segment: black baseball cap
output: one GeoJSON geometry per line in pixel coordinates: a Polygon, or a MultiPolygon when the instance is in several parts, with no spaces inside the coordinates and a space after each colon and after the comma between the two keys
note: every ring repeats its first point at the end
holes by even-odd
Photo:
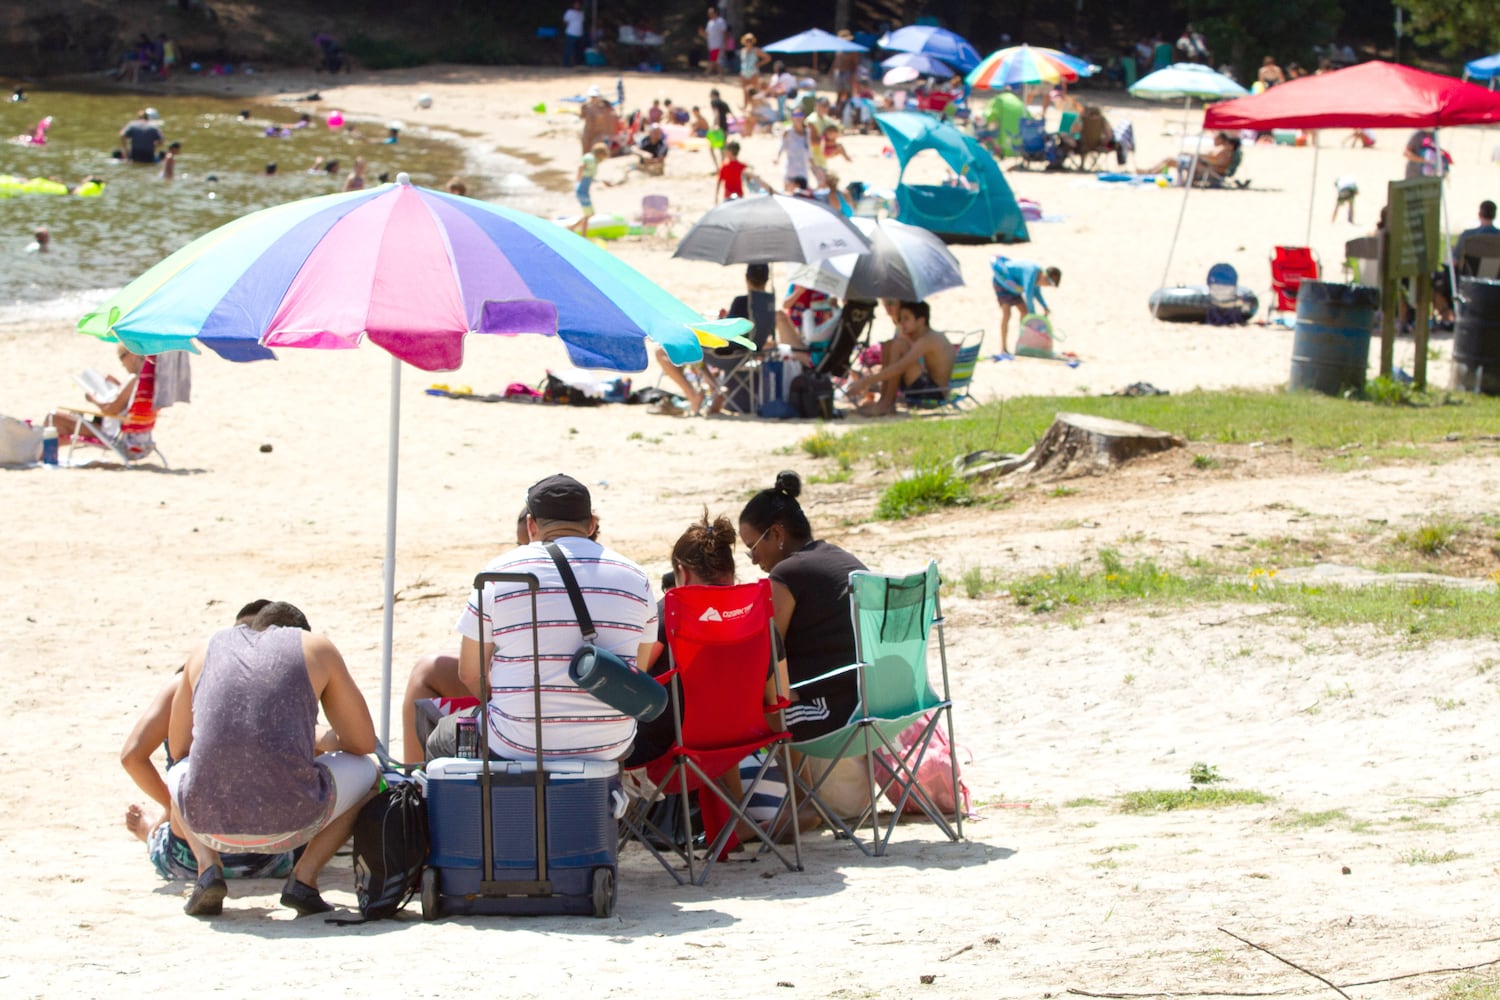
{"type": "Polygon", "coordinates": [[[564,474],[555,474],[536,483],[527,492],[526,505],[531,516],[540,520],[554,520],[580,522],[588,520],[592,514],[591,498],[588,488],[577,480],[564,474]]]}

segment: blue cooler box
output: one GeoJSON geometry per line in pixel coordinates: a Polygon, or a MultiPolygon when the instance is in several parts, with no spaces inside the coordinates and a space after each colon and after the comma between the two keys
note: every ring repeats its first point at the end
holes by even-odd
{"type": "MultiPolygon", "coordinates": [[[[430,845],[422,889],[423,916],[430,919],[447,914],[571,914],[608,916],[613,910],[617,872],[618,828],[614,801],[621,787],[618,765],[613,762],[566,760],[545,762],[548,856],[543,878],[551,880],[551,895],[487,895],[483,893],[480,760],[440,758],[428,763],[426,792],[430,845]]],[[[536,880],[535,761],[491,761],[494,877],[498,881],[536,880]]]]}

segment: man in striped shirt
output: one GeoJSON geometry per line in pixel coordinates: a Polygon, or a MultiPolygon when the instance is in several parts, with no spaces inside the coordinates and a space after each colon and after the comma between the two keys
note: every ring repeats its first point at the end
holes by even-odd
{"type": "MultiPolygon", "coordinates": [[[[657,614],[648,576],[637,564],[589,539],[597,527],[587,486],[561,473],[536,483],[527,493],[528,529],[533,542],[489,562],[485,572],[532,573],[538,577],[537,617],[540,664],[543,749],[545,756],[614,760],[626,756],[635,737],[635,721],[581,690],[568,675],[569,661],[583,640],[571,600],[544,543],[555,542],[568,560],[599,635],[595,644],[620,656],[627,664],[645,663],[657,630],[657,614]]],[[[492,691],[488,712],[488,741],[493,755],[507,759],[530,759],[536,751],[531,605],[527,590],[521,586],[492,584],[485,589],[477,607],[472,596],[456,627],[462,638],[458,676],[471,690],[480,691],[480,665],[488,666],[492,691]]],[[[428,757],[450,737],[452,719],[447,719],[428,738],[428,757]]]]}

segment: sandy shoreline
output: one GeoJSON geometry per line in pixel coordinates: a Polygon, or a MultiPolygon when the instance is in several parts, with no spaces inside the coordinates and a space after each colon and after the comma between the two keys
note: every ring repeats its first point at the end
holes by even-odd
{"type": "MultiPolygon", "coordinates": [[[[377,704],[388,363],[382,351],[284,352],[276,364],[194,363],[194,402],[166,411],[156,432],[174,470],[0,472],[0,505],[12,513],[0,589],[8,621],[0,668],[12,691],[0,752],[21,776],[1,824],[10,904],[0,916],[0,981],[10,996],[96,996],[114,992],[427,996],[450,993],[467,955],[493,953],[486,975],[506,995],[564,997],[695,989],[711,976],[747,997],[1035,997],[1062,992],[1286,991],[1312,996],[1327,988],[1220,933],[1224,926],[1340,983],[1500,959],[1493,837],[1500,805],[1495,651],[1482,643],[1416,643],[1366,629],[1323,629],[1242,606],[1105,612],[1084,622],[1037,618],[999,595],[944,594],[958,733],[980,816],[957,846],[909,825],[879,862],[825,836],[806,844],[803,874],[763,861],[725,864],[705,889],[680,889],[641,852],[626,853],[618,913],[611,919],[421,921],[416,915],[356,929],[290,919],[270,882],[233,885],[223,920],[199,924],[179,912],[185,886],[159,882],[120,821],[137,792],[115,762],[123,733],[191,644],[256,595],[294,599],[343,651],[372,704],[377,704]],[[1139,788],[1182,788],[1197,760],[1272,798],[1263,805],[1151,816],[1116,812],[1116,797],[1139,788]]],[[[591,483],[608,542],[659,574],[671,541],[703,508],[732,515],[782,467],[828,472],[796,446],[814,427],[739,419],[675,420],[624,406],[582,409],[463,402],[424,395],[430,380],[494,391],[565,363],[560,346],[543,339],[471,337],[460,373],[403,377],[396,632],[397,680],[421,652],[446,647],[470,577],[502,544],[525,485],[558,469],[591,483]]],[[[1436,515],[1472,520],[1493,513],[1500,463],[1492,452],[1458,462],[1329,473],[1274,459],[1275,443],[1217,474],[1146,462],[1115,478],[1075,480],[1075,496],[1025,492],[1011,506],[887,523],[867,520],[884,478],[862,469],[850,483],[810,485],[806,502],[816,530],[890,573],[936,558],[951,581],[972,567],[1005,575],[1091,557],[1104,544],[1169,562],[1274,535],[1352,534],[1378,518],[1399,527],[1436,515]]],[[[1293,333],[1273,326],[1222,330],[1151,322],[1145,296],[1159,285],[1181,192],[1105,186],[1078,176],[1006,171],[1015,189],[1065,220],[1037,226],[1020,254],[1064,267],[1052,316],[1084,363],[982,362],[976,382],[982,396],[1110,391],[1141,379],[1172,390],[1284,384],[1293,333]]],[[[521,149],[571,173],[577,132],[563,115],[531,112],[600,78],[522,71],[439,67],[339,81],[292,73],[226,81],[269,100],[322,88],[324,107],[453,132],[482,150],[521,149]],[[434,96],[430,113],[411,110],[419,93],[434,96]]],[[[1302,242],[1312,151],[1262,146],[1246,152],[1251,191],[1193,192],[1172,277],[1194,283],[1219,259],[1263,291],[1271,245],[1302,242]]],[[[109,349],[60,322],[0,326],[0,409],[31,418],[78,397],[70,372],[112,365],[109,349]]],[[[1401,134],[1381,133],[1375,150],[1344,150],[1329,133],[1320,157],[1312,240],[1335,276],[1340,245],[1373,222],[1385,180],[1399,175],[1401,134]],[[1359,226],[1327,222],[1339,173],[1360,178],[1359,226]]],[[[738,270],[672,260],[670,241],[613,243],[612,248],[698,309],[715,310],[740,288],[738,270]]],[[[600,210],[633,212],[644,193],[667,192],[687,224],[708,206],[713,184],[705,153],[676,150],[663,181],[627,181],[600,210]]],[[[957,247],[970,285],[933,300],[935,326],[989,330],[985,354],[998,349],[996,313],[984,275],[992,247],[957,247]]],[[[1459,228],[1496,183],[1482,132],[1457,133],[1448,208],[1459,228]]],[[[1179,110],[1132,108],[1143,164],[1174,150],[1179,110]]],[[[896,174],[877,137],[854,138],[844,176],[888,185],[896,174]]],[[[626,75],[627,94],[702,103],[703,82],[626,75]]],[[[1432,996],[1443,976],[1360,987],[1360,999],[1432,996]]],[[[324,876],[330,900],[352,904],[346,858],[324,876]]],[[[746,158],[770,173],[773,140],[755,137],[746,158]]],[[[545,215],[569,210],[568,194],[543,191],[545,215]]]]}

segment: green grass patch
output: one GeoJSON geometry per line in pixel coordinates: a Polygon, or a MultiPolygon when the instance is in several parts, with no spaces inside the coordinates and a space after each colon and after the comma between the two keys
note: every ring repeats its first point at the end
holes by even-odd
{"type": "Polygon", "coordinates": [[[832,457],[840,451],[840,438],[826,428],[820,428],[812,434],[802,439],[799,444],[804,452],[814,458],[823,458],[832,457]]]}
{"type": "Polygon", "coordinates": [[[1090,797],[1081,797],[1064,801],[1062,804],[1064,808],[1081,808],[1102,806],[1106,803],[1102,799],[1090,797]]]}
{"type": "Polygon", "coordinates": [[[1190,782],[1193,786],[1200,786],[1218,783],[1226,780],[1220,773],[1217,767],[1203,762],[1194,762],[1188,771],[1190,782]]]}
{"type": "Polygon", "coordinates": [[[1122,796],[1118,811],[1126,813],[1153,813],[1189,809],[1208,809],[1242,805],[1262,804],[1271,801],[1271,796],[1254,790],[1211,787],[1197,787],[1184,790],[1150,790],[1130,792],[1122,796]]]}
{"type": "Polygon", "coordinates": [[[1441,519],[1427,522],[1410,531],[1398,532],[1396,538],[1398,543],[1408,547],[1425,556],[1434,557],[1442,554],[1449,549],[1462,533],[1462,526],[1450,520],[1441,519]]]}
{"type": "Polygon", "coordinates": [[[1492,973],[1486,976],[1468,976],[1449,982],[1438,996],[1438,1000],[1500,1000],[1500,973],[1492,973]]]}
{"type": "Polygon", "coordinates": [[[977,599],[983,597],[985,593],[995,590],[1001,585],[1000,579],[996,573],[981,566],[974,566],[964,570],[960,578],[960,582],[965,596],[971,599],[977,599]]]}
{"type": "Polygon", "coordinates": [[[1293,809],[1274,820],[1277,826],[1299,829],[1321,828],[1348,822],[1349,818],[1345,810],[1337,809],[1312,812],[1305,812],[1293,809]]]}
{"type": "Polygon", "coordinates": [[[1229,443],[1288,442],[1299,452],[1346,449],[1345,454],[1374,461],[1397,460],[1417,446],[1437,445],[1449,434],[1465,438],[1490,434],[1500,418],[1500,398],[1465,394],[1435,397],[1412,397],[1412,405],[1392,406],[1298,391],[1198,391],[1155,397],[1018,397],[986,404],[963,415],[938,421],[905,421],[881,423],[852,430],[841,438],[857,457],[883,467],[911,468],[949,461],[955,456],[985,449],[1018,454],[1032,445],[1062,410],[1141,422],[1182,436],[1191,442],[1229,443]]]}
{"type": "MultiPolygon", "coordinates": [[[[1089,610],[1128,600],[1154,606],[1181,606],[1191,603],[1218,602],[1260,603],[1318,627],[1369,625],[1387,633],[1418,640],[1500,638],[1500,593],[1451,589],[1437,585],[1380,585],[1349,587],[1282,584],[1274,571],[1255,566],[1240,583],[1205,568],[1190,575],[1165,570],[1147,558],[1128,564],[1118,552],[1107,547],[1097,553],[1098,566],[1074,563],[1005,584],[1016,604],[1036,614],[1089,610]]],[[[1355,693],[1347,687],[1324,692],[1330,698],[1350,698],[1355,693]]]]}
{"type": "Polygon", "coordinates": [[[1223,464],[1222,461],[1210,455],[1200,454],[1193,455],[1192,466],[1196,469],[1205,470],[1209,470],[1221,468],[1223,464]]]}
{"type": "Polygon", "coordinates": [[[1401,861],[1411,865],[1424,864],[1439,864],[1458,860],[1468,856],[1458,852],[1450,850],[1439,853],[1421,849],[1404,852],[1399,856],[1401,861]]]}
{"type": "Polygon", "coordinates": [[[875,515],[880,520],[898,520],[943,508],[968,504],[971,500],[968,481],[957,476],[948,465],[933,465],[895,482],[883,492],[876,506],[875,515]]]}

